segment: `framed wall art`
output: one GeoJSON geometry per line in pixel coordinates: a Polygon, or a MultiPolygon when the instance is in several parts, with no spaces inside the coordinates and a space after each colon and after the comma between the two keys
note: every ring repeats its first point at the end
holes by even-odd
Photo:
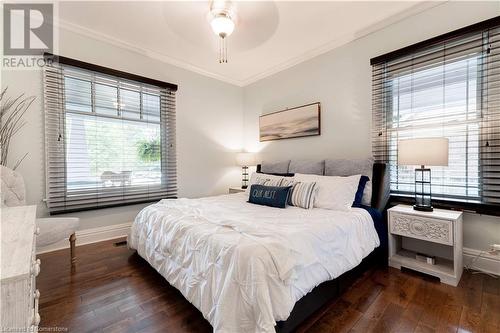
{"type": "Polygon", "coordinates": [[[261,115],[259,121],[260,137],[260,141],[267,141],[320,135],[321,128],[320,119],[320,103],[317,102],[267,114],[261,115]]]}

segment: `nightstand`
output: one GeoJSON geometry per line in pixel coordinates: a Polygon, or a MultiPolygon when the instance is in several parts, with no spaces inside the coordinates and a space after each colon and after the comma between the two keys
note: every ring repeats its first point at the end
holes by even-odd
{"type": "Polygon", "coordinates": [[[388,210],[389,254],[389,266],[400,269],[404,267],[440,278],[441,282],[455,286],[459,283],[463,271],[462,244],[462,212],[447,210],[435,209],[431,212],[415,211],[412,206],[398,205],[388,210]],[[417,254],[434,259],[434,264],[422,260],[422,256],[417,260],[417,254]]]}
{"type": "Polygon", "coordinates": [[[230,195],[231,194],[243,192],[245,192],[246,189],[242,189],[241,187],[230,187],[228,191],[230,195]]]}

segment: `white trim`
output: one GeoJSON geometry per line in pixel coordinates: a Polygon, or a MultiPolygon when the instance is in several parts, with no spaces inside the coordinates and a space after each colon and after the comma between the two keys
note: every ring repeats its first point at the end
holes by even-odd
{"type": "MultiPolygon", "coordinates": [[[[159,61],[208,77],[237,86],[242,87],[242,82],[222,75],[205,70],[186,61],[180,60],[149,49],[140,48],[130,43],[103,33],[66,21],[59,19],[56,25],[63,29],[89,38],[104,42],[123,49],[128,50],[159,61]]],[[[80,60],[85,61],[85,59],[77,59],[80,60]]]]}
{"type": "Polygon", "coordinates": [[[239,85],[243,87],[259,81],[267,77],[275,74],[309,60],[354,41],[369,35],[399,22],[410,17],[415,16],[434,7],[441,5],[448,1],[423,1],[401,12],[377,22],[352,34],[343,35],[319,47],[307,51],[301,55],[278,64],[269,69],[240,81],[239,85]]]}
{"type": "Polygon", "coordinates": [[[474,265],[471,268],[500,276],[500,254],[494,255],[484,251],[468,248],[463,248],[464,263],[464,267],[466,267],[475,259],[474,265]]]}
{"type": "Polygon", "coordinates": [[[310,50],[301,55],[283,62],[254,75],[241,80],[234,79],[214,72],[208,71],[186,61],[179,59],[148,49],[140,48],[129,42],[113,37],[109,35],[59,18],[54,21],[54,25],[66,30],[91,38],[108,43],[117,47],[132,51],[150,58],[215,79],[241,87],[254,83],[266,77],[270,76],[327,52],[375,32],[410,17],[447,2],[446,0],[438,1],[426,1],[419,3],[394,15],[373,24],[353,34],[345,35],[315,49],[310,50]]]}
{"type": "MultiPolygon", "coordinates": [[[[126,223],[94,228],[76,231],[76,244],[77,246],[89,244],[98,242],[122,237],[127,236],[128,233],[133,222],[128,222],[126,223]]],[[[37,254],[45,253],[63,249],[69,248],[69,240],[64,240],[41,248],[37,248],[37,254]]]]}

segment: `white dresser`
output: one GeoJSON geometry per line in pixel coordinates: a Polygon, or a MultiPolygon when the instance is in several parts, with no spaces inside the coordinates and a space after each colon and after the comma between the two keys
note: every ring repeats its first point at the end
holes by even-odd
{"type": "Polygon", "coordinates": [[[0,326],[2,331],[36,332],[40,319],[38,312],[39,292],[36,288],[36,277],[40,271],[40,260],[36,260],[36,236],[38,232],[35,221],[36,215],[36,206],[20,206],[16,207],[2,207],[0,224],[1,244],[0,260],[1,264],[0,279],[1,279],[0,302],[1,321],[0,326]]]}
{"type": "Polygon", "coordinates": [[[456,286],[459,282],[463,271],[462,246],[462,212],[439,209],[429,212],[415,211],[412,206],[398,205],[388,210],[389,226],[389,265],[398,269],[404,267],[437,277],[444,283],[456,286]],[[431,263],[421,260],[428,257],[431,263]]]}

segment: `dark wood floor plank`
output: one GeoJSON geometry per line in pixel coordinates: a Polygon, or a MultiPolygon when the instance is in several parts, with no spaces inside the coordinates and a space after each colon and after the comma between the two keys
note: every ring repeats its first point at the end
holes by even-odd
{"type": "Polygon", "coordinates": [[[458,332],[480,332],[481,324],[481,318],[480,314],[467,307],[463,307],[460,320],[460,326],[458,332]]]}
{"type": "Polygon", "coordinates": [[[375,332],[389,332],[393,331],[396,327],[403,312],[404,312],[404,308],[399,305],[394,303],[390,303],[386,308],[382,315],[379,319],[374,329],[375,332]]]}
{"type": "Polygon", "coordinates": [[[348,332],[357,333],[366,333],[373,332],[373,330],[377,322],[377,320],[373,318],[369,318],[368,316],[364,315],[363,315],[356,323],[352,329],[348,332]]]}
{"type": "Polygon", "coordinates": [[[377,297],[373,303],[367,309],[364,314],[367,318],[374,319],[378,320],[382,315],[386,309],[390,302],[389,298],[385,295],[385,292],[381,292],[377,297]]]}
{"type": "Polygon", "coordinates": [[[462,309],[462,306],[454,305],[444,305],[441,310],[439,317],[439,322],[436,331],[441,332],[445,332],[454,333],[458,331],[462,309]]]}
{"type": "Polygon", "coordinates": [[[355,309],[350,302],[349,302],[341,298],[338,301],[331,305],[331,311],[321,317],[321,320],[315,321],[317,322],[306,331],[308,332],[323,332],[327,331],[336,332],[348,332],[356,323],[360,319],[363,314],[355,309]]]}
{"type": "Polygon", "coordinates": [[[497,278],[490,276],[486,275],[482,277],[484,278],[483,282],[483,291],[494,295],[500,295],[500,279],[498,276],[497,278]]]}
{"type": "Polygon", "coordinates": [[[423,323],[421,323],[416,327],[415,332],[416,333],[434,333],[435,331],[434,329],[427,326],[423,323]]]}
{"type": "MultiPolygon", "coordinates": [[[[68,332],[87,332],[126,333],[167,332],[172,333],[211,332],[212,328],[197,309],[186,300],[179,291],[169,285],[150,265],[134,252],[124,247],[117,247],[113,245],[119,239],[77,247],[78,262],[73,270],[69,264],[68,251],[64,250],[41,255],[42,269],[37,283],[41,293],[40,305],[41,327],[53,327],[68,328],[68,332]]],[[[500,333],[500,280],[487,276],[465,272],[462,280],[457,288],[442,284],[435,280],[410,272],[403,272],[390,268],[381,268],[366,272],[338,299],[330,303],[301,325],[297,332],[323,333],[330,332],[471,332],[500,333]]]]}
{"type": "Polygon", "coordinates": [[[423,313],[423,305],[416,303],[409,303],[401,316],[395,330],[397,332],[414,332],[418,325],[421,317],[423,313]]]}
{"type": "Polygon", "coordinates": [[[483,299],[481,311],[481,324],[484,331],[495,329],[500,333],[500,296],[488,293],[483,293],[483,299]]]}

